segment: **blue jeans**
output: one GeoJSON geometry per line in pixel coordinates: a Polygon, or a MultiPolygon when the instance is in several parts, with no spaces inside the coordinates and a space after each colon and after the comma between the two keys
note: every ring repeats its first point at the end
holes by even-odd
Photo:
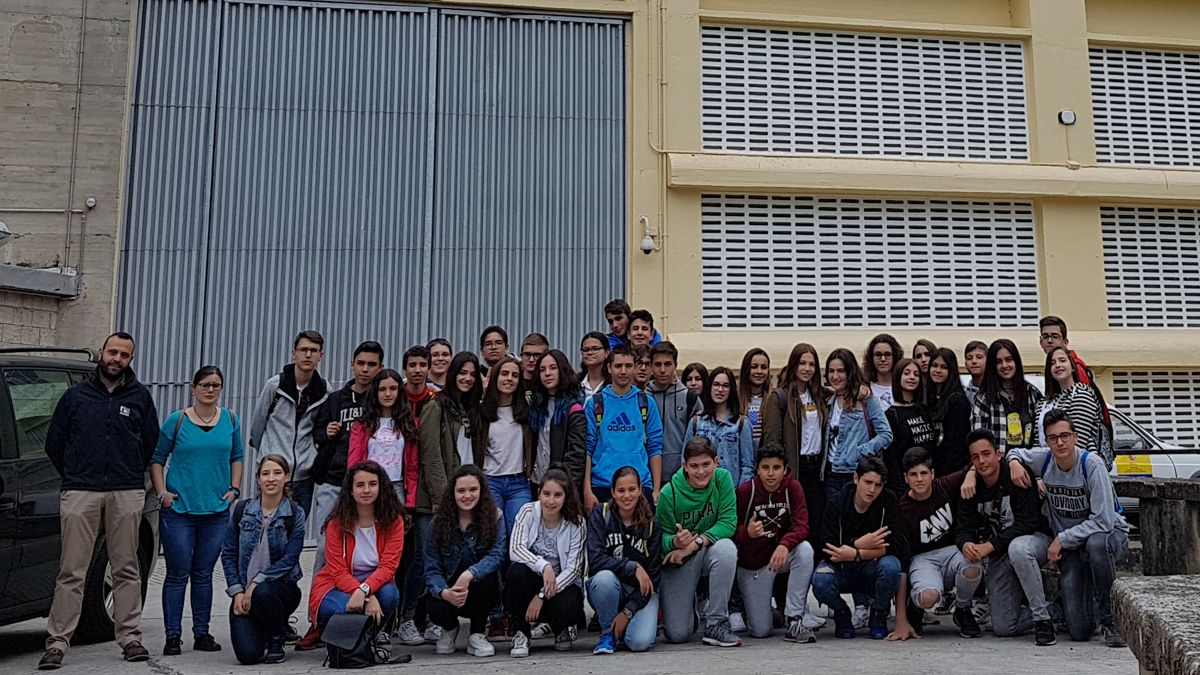
{"type": "MultiPolygon", "coordinates": [[[[593,575],[586,583],[588,600],[594,609],[602,632],[611,632],[612,623],[618,611],[622,609],[625,601],[632,595],[630,589],[625,587],[612,571],[604,570],[593,575]]],[[[657,591],[650,598],[644,607],[637,611],[629,622],[622,641],[631,651],[638,652],[646,651],[654,645],[657,632],[657,626],[659,602],[657,591]]]]}
{"type": "Polygon", "coordinates": [[[528,480],[523,474],[512,474],[503,476],[487,476],[487,482],[497,507],[503,512],[508,533],[512,532],[516,518],[521,508],[532,500],[532,496],[528,480]]]}
{"type": "Polygon", "coordinates": [[[1116,574],[1116,565],[1124,559],[1128,552],[1128,537],[1126,532],[1114,531],[1106,533],[1096,533],[1089,536],[1083,546],[1075,549],[1064,549],[1058,565],[1060,572],[1060,592],[1064,607],[1064,615],[1072,641],[1089,641],[1095,622],[1112,628],[1111,590],[1116,574]]]}
{"type": "Polygon", "coordinates": [[[812,587],[815,598],[836,612],[850,613],[850,609],[842,597],[843,593],[863,593],[873,599],[872,607],[876,610],[886,610],[898,592],[901,570],[900,563],[896,557],[889,555],[875,560],[855,562],[832,563],[826,560],[818,565],[812,577],[812,587]]]}
{"type": "Polygon", "coordinates": [[[212,587],[213,569],[220,554],[230,517],[228,511],[210,514],[181,514],[164,507],[160,512],[160,534],[166,562],[166,574],[161,594],[166,637],[178,637],[182,635],[181,625],[185,592],[190,579],[193,635],[197,637],[209,633],[213,592],[212,587]]]}
{"type": "Polygon", "coordinates": [[[251,609],[249,615],[235,615],[231,604],[229,620],[231,642],[237,660],[244,665],[252,665],[263,661],[268,639],[282,635],[288,626],[290,616],[300,604],[301,590],[296,584],[282,581],[267,581],[255,586],[251,599],[251,609]]]}
{"type": "MultiPolygon", "coordinates": [[[[322,600],[318,609],[317,624],[324,627],[334,614],[346,614],[346,607],[351,595],[335,588],[328,591],[322,600]]],[[[400,592],[394,583],[388,583],[380,588],[375,594],[380,603],[384,616],[384,623],[395,614],[400,602],[400,592]]]]}
{"type": "Polygon", "coordinates": [[[423,549],[424,543],[429,540],[429,533],[432,527],[433,516],[429,514],[414,513],[413,518],[413,534],[411,542],[409,559],[404,582],[404,595],[400,618],[404,620],[412,619],[416,613],[418,602],[426,591],[424,571],[425,567],[423,549]]]}

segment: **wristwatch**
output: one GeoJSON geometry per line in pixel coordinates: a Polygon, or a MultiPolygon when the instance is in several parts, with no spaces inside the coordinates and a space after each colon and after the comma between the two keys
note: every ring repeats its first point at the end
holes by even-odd
{"type": "Polygon", "coordinates": [[[233,493],[235,500],[241,497],[241,492],[239,488],[232,486],[231,485],[227,492],[233,493]]]}
{"type": "Polygon", "coordinates": [[[634,612],[628,608],[623,608],[622,613],[626,619],[633,619],[634,612]]]}
{"type": "Polygon", "coordinates": [[[862,561],[861,550],[855,548],[856,553],[855,558],[855,562],[860,562],[862,561]]]}
{"type": "Polygon", "coordinates": [[[364,582],[359,585],[358,589],[363,592],[365,596],[369,596],[371,592],[371,587],[366,583],[364,582]]]}
{"type": "Polygon", "coordinates": [[[537,594],[537,598],[543,600],[547,597],[544,590],[539,590],[537,594]]]}

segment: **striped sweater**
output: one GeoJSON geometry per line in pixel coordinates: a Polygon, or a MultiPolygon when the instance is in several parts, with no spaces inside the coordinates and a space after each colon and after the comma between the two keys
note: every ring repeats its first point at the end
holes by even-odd
{"type": "MultiPolygon", "coordinates": [[[[546,531],[542,517],[540,502],[535,500],[523,506],[516,517],[510,539],[509,556],[513,563],[525,564],[532,571],[540,575],[550,562],[532,551],[532,547],[539,537],[546,531]]],[[[581,584],[586,557],[586,531],[584,523],[577,523],[561,520],[558,526],[551,531],[556,541],[560,567],[556,577],[556,585],[561,589],[570,584],[581,584]]]]}

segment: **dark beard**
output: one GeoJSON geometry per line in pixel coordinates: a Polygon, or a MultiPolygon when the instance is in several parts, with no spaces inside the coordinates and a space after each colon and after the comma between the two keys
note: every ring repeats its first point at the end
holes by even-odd
{"type": "Polygon", "coordinates": [[[115,375],[110,375],[107,368],[103,365],[98,369],[99,373],[104,380],[110,383],[118,383],[123,380],[126,372],[125,368],[120,369],[115,375]]]}

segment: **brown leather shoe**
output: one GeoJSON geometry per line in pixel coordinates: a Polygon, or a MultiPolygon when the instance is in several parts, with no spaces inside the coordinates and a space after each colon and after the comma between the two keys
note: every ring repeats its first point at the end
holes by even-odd
{"type": "Polygon", "coordinates": [[[321,646],[322,642],[320,638],[320,630],[313,624],[301,639],[295,643],[294,649],[297,651],[305,651],[314,650],[321,646]]]}
{"type": "Polygon", "coordinates": [[[122,647],[123,659],[128,662],[143,662],[149,660],[150,656],[148,650],[138,641],[128,643],[122,647]]]}
{"type": "Polygon", "coordinates": [[[38,662],[38,670],[56,670],[61,668],[63,659],[65,655],[61,649],[57,648],[48,648],[38,662]]]}

